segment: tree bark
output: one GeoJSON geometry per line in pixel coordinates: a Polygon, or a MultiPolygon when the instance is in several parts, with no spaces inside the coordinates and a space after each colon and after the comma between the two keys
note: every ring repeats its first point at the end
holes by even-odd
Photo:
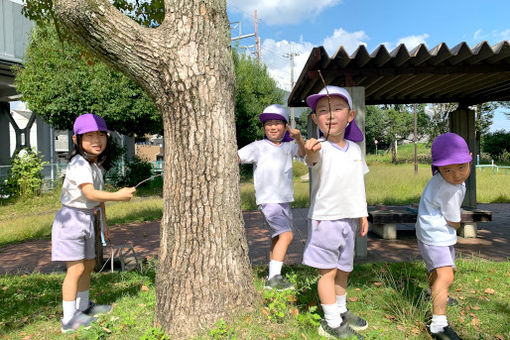
{"type": "Polygon", "coordinates": [[[234,116],[234,72],[230,48],[229,24],[224,0],[205,1],[197,0],[165,0],[166,16],[162,25],[155,29],[143,28],[119,12],[105,0],[55,0],[55,10],[66,28],[72,31],[80,41],[102,60],[129,76],[142,86],[154,100],[163,118],[165,145],[164,204],[160,243],[159,262],[156,284],[157,302],[156,321],[173,338],[185,338],[211,326],[221,318],[231,319],[238,311],[251,307],[255,295],[252,274],[240,205],[239,184],[234,116]]]}

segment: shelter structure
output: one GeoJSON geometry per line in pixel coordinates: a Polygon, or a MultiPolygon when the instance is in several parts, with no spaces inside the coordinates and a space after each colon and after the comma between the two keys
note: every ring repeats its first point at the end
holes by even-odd
{"type": "MultiPolygon", "coordinates": [[[[457,109],[450,114],[450,130],[464,137],[471,151],[476,155],[475,112],[469,106],[491,101],[510,101],[510,45],[508,41],[503,41],[491,47],[486,41],[471,48],[463,42],[450,49],[444,42],[429,50],[423,43],[410,51],[402,44],[390,52],[382,44],[369,54],[365,46],[361,45],[350,57],[342,46],[331,59],[322,45],[313,49],[288,99],[288,107],[306,107],[306,97],[321,90],[324,86],[318,71],[323,75],[326,84],[345,87],[351,94],[353,101],[353,108],[356,112],[356,122],[364,131],[365,105],[386,104],[442,103],[451,102],[458,103],[457,109]]],[[[466,181],[467,193],[463,205],[469,208],[476,208],[476,172],[472,170],[470,178],[466,181]]]]}

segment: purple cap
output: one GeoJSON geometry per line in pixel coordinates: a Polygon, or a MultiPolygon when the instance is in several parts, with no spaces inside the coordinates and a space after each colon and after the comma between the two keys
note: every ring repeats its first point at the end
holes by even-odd
{"type": "Polygon", "coordinates": [[[322,98],[327,96],[329,92],[329,96],[338,96],[345,100],[348,104],[350,109],[352,109],[352,100],[350,95],[346,89],[340,87],[328,85],[324,88],[317,94],[312,95],[308,96],[306,100],[307,104],[312,110],[314,113],[318,101],[322,98]]]}
{"type": "MultiPolygon", "coordinates": [[[[259,116],[260,121],[263,123],[268,120],[280,120],[284,121],[288,124],[289,116],[287,110],[282,105],[276,104],[268,105],[264,110],[259,116]]],[[[294,140],[290,136],[289,132],[287,130],[281,142],[288,142],[294,140]]],[[[268,138],[264,134],[264,138],[268,138]]]]}
{"type": "MultiPolygon", "coordinates": [[[[318,101],[323,97],[327,97],[329,92],[329,96],[336,96],[340,97],[345,100],[348,104],[349,108],[352,109],[352,100],[350,95],[346,89],[340,87],[328,85],[324,88],[317,94],[311,95],[307,97],[306,101],[308,105],[314,112],[318,101]]],[[[364,137],[361,131],[354,120],[346,127],[344,134],[344,138],[355,142],[359,142],[363,141],[364,137]]]]}
{"type": "Polygon", "coordinates": [[[432,169],[433,175],[438,169],[437,167],[455,164],[462,164],[471,162],[472,158],[465,140],[460,136],[454,133],[445,133],[435,138],[431,146],[432,164],[432,169]]]}
{"type": "Polygon", "coordinates": [[[79,116],[76,119],[73,126],[74,134],[78,135],[90,132],[99,131],[108,131],[106,124],[103,118],[91,113],[87,113],[79,116]]]}

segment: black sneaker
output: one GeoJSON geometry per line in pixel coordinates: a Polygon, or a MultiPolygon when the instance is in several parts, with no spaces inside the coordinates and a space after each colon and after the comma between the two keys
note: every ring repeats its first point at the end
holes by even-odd
{"type": "Polygon", "coordinates": [[[345,311],[347,312],[341,313],[342,320],[345,320],[348,325],[354,330],[359,331],[365,330],[368,326],[368,325],[367,321],[351,313],[350,310],[345,311]]]}
{"type": "Polygon", "coordinates": [[[356,337],[358,339],[364,339],[364,337],[358,333],[349,326],[345,320],[342,321],[341,325],[335,328],[328,326],[326,320],[321,320],[318,332],[318,334],[327,338],[332,339],[348,339],[352,337],[356,337]]]}
{"type": "Polygon", "coordinates": [[[294,286],[281,275],[275,275],[275,276],[270,279],[271,280],[266,280],[264,289],[271,289],[280,290],[294,289],[294,286]]]}
{"type": "Polygon", "coordinates": [[[430,335],[435,339],[448,340],[462,340],[452,328],[448,325],[449,326],[444,327],[442,332],[434,333],[430,332],[430,335]]]}

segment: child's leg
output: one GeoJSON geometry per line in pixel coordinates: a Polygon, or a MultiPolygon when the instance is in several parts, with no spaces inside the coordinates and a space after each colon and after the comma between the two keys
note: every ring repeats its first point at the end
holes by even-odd
{"type": "Polygon", "coordinates": [[[83,259],[78,261],[70,261],[66,262],[67,269],[65,278],[62,286],[63,308],[63,322],[66,323],[71,319],[76,311],[76,298],[80,280],[85,270],[85,265],[83,259]]]}
{"type": "Polygon", "coordinates": [[[318,283],[318,293],[322,308],[324,312],[324,318],[330,328],[335,328],[341,325],[342,319],[336,303],[336,290],[335,281],[337,274],[337,268],[331,269],[319,269],[320,277],[318,283]]]}
{"type": "Polygon", "coordinates": [[[88,259],[83,261],[84,263],[84,270],[83,274],[80,279],[78,285],[77,297],[76,302],[76,308],[82,311],[86,310],[89,305],[89,294],[90,282],[91,274],[94,268],[95,264],[95,259],[88,259]]]}
{"type": "Polygon", "coordinates": [[[285,256],[289,246],[293,239],[293,234],[290,230],[282,233],[276,237],[272,238],[272,242],[270,252],[270,259],[273,260],[283,262],[285,256]]]}
{"type": "Polygon", "coordinates": [[[341,270],[337,270],[337,273],[335,277],[335,286],[336,302],[338,306],[340,314],[341,313],[343,313],[347,311],[346,304],[346,291],[348,279],[350,272],[346,272],[341,270]]]}
{"type": "Polygon", "coordinates": [[[431,289],[431,293],[433,306],[433,315],[446,315],[446,311],[448,296],[448,290],[454,279],[454,275],[452,267],[446,266],[448,267],[443,267],[437,268],[430,274],[429,279],[429,284],[431,289]]]}

